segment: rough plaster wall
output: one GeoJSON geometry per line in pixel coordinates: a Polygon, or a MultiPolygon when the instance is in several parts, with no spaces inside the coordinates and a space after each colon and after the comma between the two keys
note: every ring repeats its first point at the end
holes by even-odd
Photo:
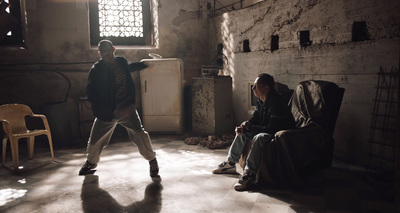
{"type": "MultiPolygon", "coordinates": [[[[36,108],[43,104],[56,101],[65,95],[65,80],[51,77],[55,75],[50,73],[57,70],[68,76],[72,83],[68,103],[70,111],[73,133],[73,137],[79,136],[78,107],[77,100],[81,97],[86,96],[85,91],[88,71],[92,65],[99,58],[96,47],[90,47],[89,36],[89,21],[87,0],[26,0],[21,3],[26,10],[25,16],[26,28],[25,40],[26,50],[0,48],[0,82],[1,86],[0,97],[0,103],[10,103],[21,102],[26,103],[36,108]],[[7,92],[7,88],[18,88],[11,92],[7,92]],[[42,75],[43,70],[48,74],[42,75]],[[17,92],[29,90],[26,92],[17,92]]],[[[116,55],[124,56],[130,61],[138,61],[144,58],[149,58],[148,53],[157,53],[166,58],[170,57],[181,58],[184,62],[185,76],[199,76],[201,64],[206,64],[204,55],[207,55],[207,39],[208,32],[207,25],[208,11],[206,7],[206,1],[198,0],[152,0],[158,12],[158,24],[159,28],[158,47],[154,46],[137,48],[117,47],[116,55]]],[[[137,91],[141,90],[136,72],[134,75],[137,91]]],[[[191,83],[190,78],[185,78],[187,83],[191,83]]],[[[140,93],[138,102],[140,105],[140,93]]]]}
{"type": "Polygon", "coordinates": [[[159,8],[159,14],[164,17],[159,19],[160,33],[160,42],[159,54],[165,57],[176,57],[183,58],[185,69],[200,69],[201,65],[204,64],[204,60],[202,56],[207,54],[207,37],[208,33],[207,24],[208,12],[205,6],[205,2],[197,0],[184,1],[182,0],[177,0],[173,1],[161,1],[159,8]]]}
{"type": "Polygon", "coordinates": [[[43,113],[43,106],[49,104],[53,104],[66,101],[68,104],[68,112],[59,111],[62,113],[69,114],[69,118],[71,125],[72,138],[80,135],[79,124],[78,106],[77,101],[80,97],[86,97],[85,90],[84,90],[87,80],[87,72],[85,71],[77,72],[77,69],[73,70],[63,70],[62,73],[69,79],[71,87],[70,91],[68,91],[68,81],[60,75],[55,73],[54,70],[48,70],[44,69],[38,70],[24,69],[26,70],[17,70],[1,71],[0,90],[0,104],[17,103],[25,104],[31,107],[34,113],[43,113]]]}
{"type": "Polygon", "coordinates": [[[367,153],[369,129],[377,82],[377,75],[380,68],[387,70],[398,69],[399,65],[400,27],[400,20],[399,16],[400,2],[392,0],[382,1],[369,0],[365,1],[348,1],[308,0],[288,1],[267,0],[252,7],[223,14],[210,20],[210,38],[215,38],[210,45],[210,55],[216,51],[218,43],[224,43],[224,53],[228,58],[229,64],[224,73],[233,77],[233,102],[236,124],[249,118],[248,107],[248,83],[253,82],[258,73],[267,72],[275,76],[276,81],[287,85],[292,90],[301,80],[318,79],[331,81],[346,89],[334,135],[336,141],[335,148],[335,155],[350,162],[365,165],[368,160],[367,153]],[[352,26],[354,21],[366,21],[369,30],[370,40],[361,42],[352,42],[352,26]],[[298,31],[309,30],[312,45],[306,48],[300,48],[298,31]],[[279,50],[270,52],[271,35],[279,35],[279,50]],[[251,52],[243,53],[243,42],[247,38],[251,52]]]}
{"type": "MultiPolygon", "coordinates": [[[[0,58],[0,63],[5,64],[32,63],[64,63],[93,62],[97,60],[98,56],[96,47],[90,47],[89,38],[89,23],[88,6],[86,0],[33,0],[29,1],[25,1],[26,15],[26,23],[27,33],[25,36],[27,50],[8,50],[0,49],[0,53],[6,53],[7,57],[0,58]]],[[[152,46],[137,48],[126,47],[117,49],[117,54],[124,55],[130,60],[139,60],[143,58],[149,58],[148,53],[156,52],[164,57],[175,57],[183,59],[188,69],[200,69],[201,65],[204,64],[202,55],[206,55],[207,37],[208,33],[207,26],[208,12],[206,6],[206,2],[201,0],[189,0],[185,1],[181,0],[170,1],[160,0],[153,0],[154,4],[158,13],[158,17],[159,47],[152,46]]]]}

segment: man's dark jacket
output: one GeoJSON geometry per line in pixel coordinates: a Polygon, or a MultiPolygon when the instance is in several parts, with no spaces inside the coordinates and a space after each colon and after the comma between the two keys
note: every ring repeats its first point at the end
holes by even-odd
{"type": "Polygon", "coordinates": [[[294,128],[295,124],[293,117],[287,103],[284,103],[281,97],[276,91],[270,93],[265,102],[262,102],[259,98],[257,104],[256,109],[249,121],[251,125],[249,131],[260,133],[264,133],[275,134],[277,131],[294,128]]]}
{"type": "MultiPolygon", "coordinates": [[[[111,121],[113,117],[113,111],[115,110],[116,106],[114,94],[114,76],[113,72],[111,68],[105,61],[101,59],[94,64],[90,70],[86,90],[88,99],[92,106],[93,115],[98,118],[105,121],[111,121]]],[[[122,67],[125,72],[126,76],[126,83],[129,95],[132,97],[132,104],[135,104],[135,88],[134,83],[130,74],[130,70],[135,71],[143,69],[147,66],[142,63],[136,63],[128,64],[127,60],[123,57],[116,57],[116,62],[122,67]]]]}

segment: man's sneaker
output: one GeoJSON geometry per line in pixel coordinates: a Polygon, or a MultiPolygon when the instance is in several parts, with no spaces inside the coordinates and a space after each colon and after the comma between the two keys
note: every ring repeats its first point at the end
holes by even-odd
{"type": "Polygon", "coordinates": [[[92,170],[97,167],[97,164],[93,164],[88,162],[87,160],[82,166],[79,172],[79,175],[93,174],[96,170],[92,170]]]}
{"type": "Polygon", "coordinates": [[[219,166],[218,164],[218,168],[214,170],[213,171],[214,174],[237,174],[236,169],[235,163],[233,162],[229,162],[226,161],[222,162],[219,166]]]}
{"type": "Polygon", "coordinates": [[[154,159],[150,161],[149,160],[150,168],[150,176],[154,182],[161,182],[161,178],[159,174],[157,173],[159,173],[159,169],[157,160],[156,158],[154,159]]]}
{"type": "Polygon", "coordinates": [[[249,190],[252,185],[254,185],[255,181],[255,177],[256,178],[254,173],[250,171],[246,170],[245,169],[244,173],[237,183],[234,185],[234,189],[237,191],[244,191],[249,190]]]}

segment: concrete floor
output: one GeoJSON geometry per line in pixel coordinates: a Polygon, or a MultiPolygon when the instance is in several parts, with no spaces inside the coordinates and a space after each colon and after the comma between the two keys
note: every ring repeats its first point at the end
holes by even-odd
{"type": "Polygon", "coordinates": [[[9,149],[5,167],[0,168],[0,212],[139,212],[272,212],[394,212],[394,204],[387,198],[391,196],[388,191],[378,190],[369,183],[367,174],[347,165],[335,161],[333,167],[321,172],[325,182],[320,187],[292,190],[275,189],[263,187],[251,192],[237,192],[232,188],[240,175],[212,175],[211,170],[226,158],[227,149],[212,150],[196,145],[186,145],[183,141],[183,136],[168,136],[152,135],[153,147],[157,153],[162,179],[161,184],[152,183],[148,173],[148,162],[139,155],[137,148],[125,139],[114,140],[103,152],[101,160],[94,175],[77,176],[80,166],[85,161],[85,147],[55,149],[55,161],[51,162],[50,154],[47,148],[38,146],[35,151],[35,158],[31,160],[27,159],[26,151],[20,149],[20,157],[22,169],[17,173],[11,170],[12,164],[9,149]]]}

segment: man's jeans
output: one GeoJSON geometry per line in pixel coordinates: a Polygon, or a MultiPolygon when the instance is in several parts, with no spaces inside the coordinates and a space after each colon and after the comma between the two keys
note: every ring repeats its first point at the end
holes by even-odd
{"type": "Polygon", "coordinates": [[[112,121],[108,122],[95,118],[91,131],[90,136],[88,141],[87,152],[87,160],[93,164],[97,164],[100,160],[100,156],[103,149],[108,145],[115,128],[117,124],[121,125],[126,129],[130,139],[133,142],[137,145],[139,152],[145,159],[150,160],[154,159],[156,154],[153,150],[149,135],[143,128],[141,121],[138,114],[135,106],[133,105],[120,109],[115,109],[112,121]]]}
{"type": "Polygon", "coordinates": [[[245,169],[247,169],[253,172],[257,173],[261,163],[262,155],[262,150],[267,146],[266,144],[272,140],[274,136],[267,133],[261,133],[247,132],[239,136],[237,134],[229,150],[227,160],[238,163],[244,149],[249,141],[253,138],[253,143],[247,158],[246,161],[246,165],[245,169]]]}

